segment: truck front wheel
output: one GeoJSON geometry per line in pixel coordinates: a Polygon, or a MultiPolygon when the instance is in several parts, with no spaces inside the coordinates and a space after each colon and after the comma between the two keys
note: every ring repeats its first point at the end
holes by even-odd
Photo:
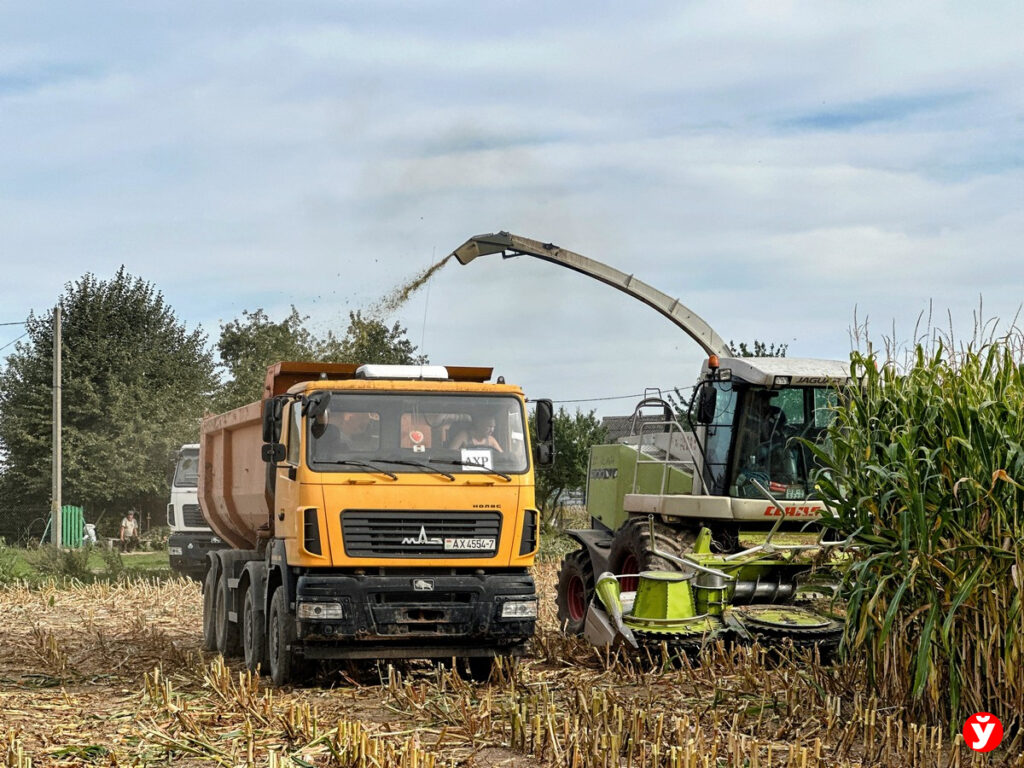
{"type": "Polygon", "coordinates": [[[218,570],[215,565],[211,565],[207,571],[203,591],[203,628],[202,647],[205,651],[217,651],[216,626],[215,612],[216,608],[216,592],[218,588],[218,570]]]}
{"type": "Polygon", "coordinates": [[[295,620],[288,610],[284,587],[279,587],[274,593],[271,600],[268,627],[267,649],[272,682],[279,687],[292,681],[295,673],[295,658],[291,647],[297,639],[295,620]]]}
{"type": "Polygon", "coordinates": [[[257,597],[254,593],[256,588],[255,581],[247,589],[244,602],[242,627],[244,659],[247,669],[255,672],[260,665],[266,666],[266,630],[263,612],[257,610],[257,597]]]}
{"type": "Polygon", "coordinates": [[[227,571],[222,570],[216,583],[214,614],[216,634],[216,648],[226,658],[240,655],[241,649],[241,636],[238,622],[231,622],[228,615],[229,606],[232,604],[227,571]]]}

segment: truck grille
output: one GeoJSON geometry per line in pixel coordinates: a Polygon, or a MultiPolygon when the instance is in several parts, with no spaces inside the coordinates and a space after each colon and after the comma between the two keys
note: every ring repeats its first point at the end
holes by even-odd
{"type": "Polygon", "coordinates": [[[493,511],[456,511],[344,510],[341,515],[342,531],[346,555],[353,557],[419,558],[430,557],[447,559],[493,557],[496,553],[501,527],[501,514],[493,511]],[[446,549],[445,539],[458,539],[463,547],[468,540],[493,539],[494,548],[480,549],[452,549],[452,544],[446,549]]]}
{"type": "Polygon", "coordinates": [[[183,525],[187,527],[206,527],[207,524],[203,516],[200,508],[198,504],[186,504],[182,506],[183,525]]]}

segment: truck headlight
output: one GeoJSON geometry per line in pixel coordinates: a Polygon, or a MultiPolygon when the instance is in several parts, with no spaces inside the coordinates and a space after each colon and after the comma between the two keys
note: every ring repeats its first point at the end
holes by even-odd
{"type": "Polygon", "coordinates": [[[168,554],[171,556],[182,556],[183,552],[182,547],[173,546],[175,547],[168,547],[168,554]]]}
{"type": "Polygon", "coordinates": [[[501,614],[501,618],[529,619],[533,619],[537,618],[537,612],[538,608],[536,599],[523,600],[507,601],[502,605],[501,614]]]}
{"type": "Polygon", "coordinates": [[[339,619],[343,618],[343,612],[342,605],[337,602],[299,602],[297,606],[297,618],[306,620],[313,619],[339,619]]]}

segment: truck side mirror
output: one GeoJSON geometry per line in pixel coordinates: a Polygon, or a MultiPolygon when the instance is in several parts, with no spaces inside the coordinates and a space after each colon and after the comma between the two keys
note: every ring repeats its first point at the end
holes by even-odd
{"type": "Polygon", "coordinates": [[[715,417],[717,398],[717,391],[713,385],[706,382],[701,385],[697,408],[697,422],[702,425],[708,425],[712,423],[715,417]]]}
{"type": "Polygon", "coordinates": [[[280,440],[284,402],[281,398],[273,398],[264,401],[263,406],[263,414],[262,435],[264,443],[275,443],[280,440]]]}
{"type": "Polygon", "coordinates": [[[262,461],[276,465],[284,460],[286,456],[286,450],[284,444],[277,442],[269,442],[262,445],[262,461]]]}
{"type": "Polygon", "coordinates": [[[536,424],[536,442],[533,448],[535,463],[539,466],[546,466],[552,464],[554,459],[553,430],[554,411],[552,401],[548,399],[541,399],[536,401],[536,410],[535,414],[536,424]]]}

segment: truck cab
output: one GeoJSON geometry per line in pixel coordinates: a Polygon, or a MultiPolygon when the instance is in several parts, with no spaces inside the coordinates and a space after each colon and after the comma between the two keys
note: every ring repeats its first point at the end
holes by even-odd
{"type": "Polygon", "coordinates": [[[170,529],[168,544],[169,563],[172,571],[201,581],[205,576],[207,565],[207,553],[222,546],[223,542],[212,533],[203,516],[198,502],[199,444],[185,444],[179,450],[171,483],[170,497],[167,507],[167,524],[170,529]]]}

